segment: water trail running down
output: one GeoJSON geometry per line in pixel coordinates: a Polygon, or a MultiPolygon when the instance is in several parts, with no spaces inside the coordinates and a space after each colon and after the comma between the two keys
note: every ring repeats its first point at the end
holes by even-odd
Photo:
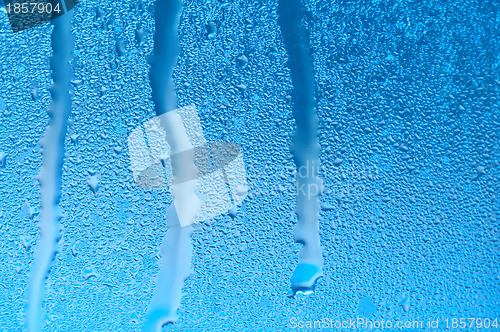
{"type": "Polygon", "coordinates": [[[173,80],[173,73],[177,60],[179,52],[178,26],[182,9],[182,2],[179,0],[157,0],[155,3],[155,20],[154,47],[153,54],[151,58],[151,69],[149,74],[152,91],[152,98],[155,105],[155,111],[158,116],[177,109],[177,97],[173,80]]]}
{"type": "MultiPolygon", "coordinates": [[[[161,331],[162,326],[169,323],[173,323],[177,321],[177,311],[180,306],[182,295],[182,289],[185,279],[192,273],[191,262],[192,254],[193,250],[191,242],[191,235],[193,231],[192,225],[185,227],[170,227],[165,236],[162,243],[161,248],[163,255],[160,271],[157,278],[156,285],[152,301],[149,308],[146,320],[143,326],[143,331],[161,331]]],[[[168,208],[167,217],[170,222],[175,221],[177,217],[176,209],[173,204],[168,208]]]]}
{"type": "Polygon", "coordinates": [[[72,69],[69,62],[72,58],[73,40],[71,29],[72,11],[52,21],[54,28],[53,29],[51,39],[53,54],[50,61],[52,71],[53,83],[51,89],[52,101],[49,112],[50,120],[41,144],[42,148],[42,165],[39,177],[41,188],[40,236],[36,248],[34,260],[30,270],[28,289],[27,320],[28,331],[35,332],[43,330],[43,310],[42,306],[45,290],[45,282],[57,250],[57,244],[60,234],[60,227],[59,222],[61,217],[58,206],[61,194],[62,170],[65,150],[64,145],[67,126],[72,104],[70,92],[70,81],[72,77],[72,69]]]}
{"type": "Polygon", "coordinates": [[[318,138],[318,120],[315,110],[313,59],[310,53],[308,34],[303,22],[303,10],[300,0],[278,0],[278,20],[281,30],[285,47],[288,53],[288,65],[290,69],[293,88],[292,96],[293,106],[293,113],[296,123],[296,129],[292,143],[291,149],[297,169],[297,186],[296,211],[298,222],[294,230],[294,238],[297,243],[304,244],[299,253],[299,263],[294,272],[291,279],[292,297],[298,292],[309,293],[313,292],[318,278],[322,277],[323,260],[319,234],[320,202],[319,198],[322,188],[322,182],[319,176],[320,161],[319,156],[320,148],[318,138]]]}
{"type": "Polygon", "coordinates": [[[143,327],[143,331],[160,331],[163,325],[177,321],[177,311],[180,305],[184,280],[191,274],[191,262],[192,250],[191,236],[193,229],[192,225],[198,215],[201,204],[200,200],[196,195],[198,170],[195,164],[195,157],[194,150],[181,119],[177,112],[170,112],[177,109],[177,99],[173,79],[173,71],[176,64],[179,51],[179,44],[177,32],[183,2],[179,0],[157,0],[155,6],[155,22],[154,49],[151,63],[150,80],[155,111],[166,134],[166,140],[170,147],[172,156],[171,162],[173,177],[173,183],[171,187],[173,202],[167,214],[168,228],[161,247],[163,257],[152,300],[143,327]],[[185,178],[195,179],[190,181],[182,182],[185,178]]]}

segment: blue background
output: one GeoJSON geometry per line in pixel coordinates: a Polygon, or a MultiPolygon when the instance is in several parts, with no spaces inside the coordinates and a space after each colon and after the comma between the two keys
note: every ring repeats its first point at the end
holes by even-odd
{"type": "MultiPolygon", "coordinates": [[[[207,140],[235,142],[242,147],[251,190],[235,218],[226,214],[205,222],[194,232],[193,274],[186,280],[178,323],[164,330],[187,331],[291,331],[290,319],[309,320],[365,317],[374,320],[421,320],[469,317],[500,319],[499,223],[500,111],[499,4],[492,1],[304,1],[314,65],[323,179],[325,183],[320,231],[325,267],[314,294],[288,298],[291,274],[297,263],[299,245],[293,243],[295,192],[294,167],[289,148],[295,125],[292,114],[290,73],[277,19],[277,4],[273,1],[185,1],[179,29],[181,52],[174,76],[180,106],[196,104],[207,140]],[[213,20],[217,31],[208,38],[206,25],[213,20]],[[238,60],[244,54],[248,62],[238,60]]],[[[62,238],[46,284],[45,317],[47,331],[139,331],[149,305],[159,267],[159,246],[167,228],[165,214],[171,199],[169,191],[147,191],[134,185],[126,141],[132,130],[154,116],[148,76],[148,57],[152,53],[153,1],[86,1],[75,7],[73,22],[75,44],[73,108],[66,138],[61,205],[62,238]],[[99,191],[94,195],[86,182],[95,171],[99,178],[99,191]],[[125,53],[119,58],[116,45],[122,39],[125,53]],[[136,35],[139,29],[146,31],[140,43],[136,35]]],[[[40,185],[36,178],[41,165],[40,141],[48,123],[50,75],[50,23],[12,35],[4,12],[0,20],[0,151],[6,154],[6,166],[0,169],[0,331],[23,331],[28,275],[38,235],[40,185]]]]}

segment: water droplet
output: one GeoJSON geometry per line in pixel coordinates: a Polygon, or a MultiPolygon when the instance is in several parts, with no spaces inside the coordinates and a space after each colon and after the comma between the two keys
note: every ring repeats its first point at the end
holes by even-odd
{"type": "Polygon", "coordinates": [[[142,28],[138,28],[136,31],[135,36],[137,42],[140,46],[143,43],[146,37],[146,31],[142,28]]]}
{"type": "Polygon", "coordinates": [[[92,277],[98,277],[98,273],[96,271],[94,267],[93,267],[88,266],[83,269],[82,276],[83,276],[85,280],[87,280],[92,277]]]}
{"type": "Polygon", "coordinates": [[[18,275],[21,272],[22,268],[22,264],[18,262],[17,261],[14,265],[15,270],[18,275]]]}
{"type": "Polygon", "coordinates": [[[399,304],[403,308],[404,312],[408,312],[409,310],[410,304],[409,297],[406,297],[400,301],[399,304]]]}
{"type": "Polygon", "coordinates": [[[216,31],[217,30],[216,23],[212,21],[209,21],[206,26],[206,34],[208,39],[211,39],[215,37],[216,31]]]}
{"type": "Polygon", "coordinates": [[[248,58],[244,55],[242,55],[238,57],[237,60],[238,65],[243,68],[248,64],[248,58]]]}
{"type": "Polygon", "coordinates": [[[291,280],[292,286],[291,285],[292,290],[290,294],[287,296],[292,297],[299,293],[307,295],[312,294],[314,290],[317,280],[323,276],[322,269],[315,264],[303,263],[299,263],[292,276],[291,280]]]}
{"type": "Polygon", "coordinates": [[[80,242],[81,241],[76,241],[71,248],[72,255],[76,257],[78,253],[78,248],[77,248],[80,242]]]}
{"type": "Polygon", "coordinates": [[[234,219],[235,218],[237,214],[237,210],[236,206],[233,205],[229,210],[228,213],[230,217],[234,219]]]}
{"type": "Polygon", "coordinates": [[[127,54],[125,42],[122,38],[118,37],[117,39],[116,37],[116,50],[117,54],[119,57],[123,57],[127,54]]]}
{"type": "Polygon", "coordinates": [[[337,159],[334,159],[333,163],[335,166],[339,166],[343,161],[343,159],[339,158],[335,158],[337,159]]]}
{"type": "Polygon", "coordinates": [[[26,236],[22,236],[20,237],[21,241],[22,244],[25,249],[25,250],[29,250],[29,249],[31,246],[31,242],[26,236]]]}
{"type": "Polygon", "coordinates": [[[33,218],[35,214],[35,210],[34,212],[33,206],[32,208],[29,204],[28,207],[28,215],[29,219],[33,219],[33,218]]]}
{"type": "Polygon", "coordinates": [[[4,152],[0,152],[0,168],[5,168],[6,166],[6,153],[4,152]]]}
{"type": "Polygon", "coordinates": [[[91,190],[95,195],[98,190],[99,186],[99,183],[97,175],[91,175],[87,181],[87,185],[88,184],[91,190]]]}
{"type": "Polygon", "coordinates": [[[321,208],[323,211],[327,211],[332,210],[335,208],[331,205],[326,203],[322,203],[324,204],[321,204],[321,208]]]}

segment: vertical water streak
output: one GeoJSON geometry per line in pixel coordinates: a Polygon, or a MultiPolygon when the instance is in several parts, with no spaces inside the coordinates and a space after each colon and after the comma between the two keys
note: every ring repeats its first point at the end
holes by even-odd
{"type": "Polygon", "coordinates": [[[52,100],[49,111],[49,123],[42,141],[42,165],[39,177],[41,188],[40,196],[41,202],[40,224],[39,222],[40,236],[36,248],[34,260],[30,270],[28,290],[27,319],[28,331],[43,331],[43,310],[42,306],[45,290],[45,282],[57,250],[57,243],[60,236],[60,227],[59,223],[61,216],[58,207],[61,195],[62,169],[65,151],[64,145],[68,121],[71,110],[70,80],[72,79],[72,69],[70,65],[73,47],[73,37],[71,31],[72,12],[69,12],[53,21],[53,29],[51,37],[51,43],[53,54],[50,60],[53,82],[51,89],[52,100]]]}
{"type": "Polygon", "coordinates": [[[143,331],[161,331],[162,326],[177,321],[177,311],[180,305],[184,280],[188,278],[191,272],[192,245],[191,241],[192,227],[201,205],[196,193],[198,169],[195,165],[195,159],[194,150],[181,119],[176,112],[170,112],[177,109],[177,99],[173,79],[173,71],[176,64],[179,51],[178,28],[183,3],[179,0],[157,0],[155,4],[155,22],[154,49],[151,61],[150,80],[155,111],[166,134],[166,139],[171,149],[172,161],[173,184],[171,188],[173,202],[167,214],[168,224],[168,230],[164,238],[162,246],[163,257],[152,300],[143,327],[143,331]],[[175,180],[190,178],[195,180],[181,183],[175,180]]]}
{"type": "Polygon", "coordinates": [[[314,84],[314,74],[311,54],[309,47],[309,36],[303,21],[304,13],[300,0],[278,0],[278,20],[281,30],[285,47],[288,54],[288,65],[290,69],[293,88],[292,94],[293,112],[296,124],[296,130],[292,142],[291,149],[297,169],[297,186],[296,211],[298,222],[294,230],[295,241],[304,245],[299,251],[299,263],[291,278],[292,296],[299,292],[309,293],[313,291],[317,280],[322,276],[323,260],[319,234],[320,202],[319,198],[322,188],[322,182],[319,176],[320,161],[319,157],[320,149],[318,138],[318,120],[315,109],[314,84]]]}
{"type": "MultiPolygon", "coordinates": [[[[180,306],[182,295],[182,289],[185,279],[192,273],[191,262],[193,249],[191,242],[191,237],[193,230],[192,225],[184,227],[169,227],[162,244],[161,249],[163,256],[159,273],[157,277],[156,286],[144,325],[142,330],[146,332],[154,332],[161,331],[162,326],[169,323],[173,323],[177,321],[177,311],[180,306]]],[[[167,217],[170,223],[177,218],[176,210],[173,204],[168,208],[167,217]]]]}
{"type": "Polygon", "coordinates": [[[152,98],[155,105],[155,110],[157,115],[161,115],[177,108],[177,97],[173,80],[173,73],[177,60],[179,52],[178,27],[182,8],[182,4],[181,0],[157,0],[155,3],[155,20],[154,47],[153,54],[150,61],[151,67],[149,75],[152,92],[152,98]]]}

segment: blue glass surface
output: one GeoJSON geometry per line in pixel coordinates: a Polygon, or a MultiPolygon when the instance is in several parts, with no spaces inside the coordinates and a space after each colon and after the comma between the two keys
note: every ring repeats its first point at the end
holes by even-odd
{"type": "Polygon", "coordinates": [[[397,327],[375,327],[367,322],[409,323],[405,331],[496,331],[500,322],[500,200],[500,56],[499,3],[495,1],[376,1],[264,1],[182,1],[178,29],[164,38],[165,67],[154,62],[156,29],[169,27],[155,19],[155,0],[84,1],[53,22],[13,33],[5,10],[0,12],[0,331],[143,331],[165,254],[169,249],[166,233],[182,244],[177,262],[188,278],[181,283],[180,306],[163,315],[177,316],[163,331],[338,331],[337,321],[345,330],[400,331],[397,327]],[[136,185],[128,141],[132,131],[163,112],[157,112],[160,101],[171,108],[195,105],[206,142],[233,142],[241,148],[249,190],[241,204],[182,231],[169,232],[169,210],[174,204],[170,188],[148,189],[136,185]],[[300,178],[322,179],[318,202],[301,211],[300,178]],[[40,244],[44,197],[52,197],[53,246],[40,244]],[[42,268],[37,287],[35,259],[44,252],[51,257],[47,271],[42,268]],[[313,228],[301,228],[296,212],[307,214],[313,228]],[[314,253],[308,256],[302,238],[312,238],[314,253]],[[156,86],[152,81],[157,69],[161,74],[156,86]],[[41,303],[29,302],[37,291],[41,303]],[[54,129],[53,140],[43,138],[54,129]],[[61,110],[54,106],[62,99],[61,110]]]}

